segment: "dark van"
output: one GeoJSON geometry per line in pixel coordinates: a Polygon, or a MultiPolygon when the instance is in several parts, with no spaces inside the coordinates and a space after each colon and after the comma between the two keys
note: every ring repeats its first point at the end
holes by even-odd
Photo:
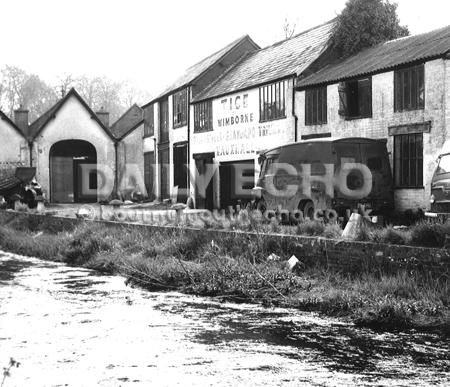
{"type": "Polygon", "coordinates": [[[394,206],[392,176],[386,144],[386,140],[359,138],[325,139],[321,138],[289,144],[266,151],[260,157],[260,175],[254,191],[257,203],[257,207],[261,210],[286,210],[291,213],[301,211],[304,217],[311,218],[320,211],[333,210],[340,216],[344,218],[361,204],[367,209],[372,210],[371,214],[386,214],[393,210],[394,206]],[[354,193],[363,191],[366,187],[366,193],[355,197],[354,193]],[[309,182],[307,177],[308,167],[311,178],[309,182]],[[329,184],[333,184],[331,192],[329,184]],[[358,168],[352,169],[355,164],[358,168]]]}
{"type": "Polygon", "coordinates": [[[425,214],[430,216],[442,214],[448,216],[450,213],[450,153],[442,153],[438,159],[438,164],[434,172],[431,183],[431,195],[430,200],[431,208],[431,212],[425,214]]]}

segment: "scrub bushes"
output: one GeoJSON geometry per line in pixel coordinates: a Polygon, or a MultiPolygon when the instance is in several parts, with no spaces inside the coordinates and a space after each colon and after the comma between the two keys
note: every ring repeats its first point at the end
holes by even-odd
{"type": "MultiPolygon", "coordinates": [[[[401,270],[394,274],[386,274],[369,267],[351,275],[318,267],[301,267],[302,271],[291,272],[287,267],[286,261],[298,246],[292,238],[257,233],[250,237],[245,232],[227,233],[192,232],[182,228],[159,229],[130,227],[125,225],[109,225],[89,222],[81,223],[70,230],[55,231],[52,225],[44,233],[46,216],[41,218],[42,223],[10,221],[0,225],[0,248],[17,253],[79,265],[109,273],[124,275],[128,284],[140,286],[153,291],[174,290],[193,294],[211,296],[239,302],[253,302],[318,311],[330,315],[344,316],[360,325],[381,329],[431,329],[447,332],[450,319],[450,279],[446,277],[437,278],[421,273],[414,274],[401,270]],[[271,253],[277,255],[279,260],[266,260],[271,253]]],[[[312,222],[303,224],[302,233],[340,235],[340,227],[312,222]]],[[[371,238],[378,241],[385,240],[397,241],[409,234],[391,228],[384,231],[372,231],[371,238]]],[[[423,223],[410,235],[418,240],[435,228],[423,223]]],[[[436,226],[440,235],[448,229],[447,225],[436,226]]]]}

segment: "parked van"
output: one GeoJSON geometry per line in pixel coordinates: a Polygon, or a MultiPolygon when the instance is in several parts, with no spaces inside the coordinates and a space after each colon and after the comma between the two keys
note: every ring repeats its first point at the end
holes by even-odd
{"type": "Polygon", "coordinates": [[[427,216],[450,215],[450,143],[446,142],[443,147],[441,156],[440,154],[437,161],[437,166],[434,172],[431,183],[431,194],[430,199],[431,211],[424,214],[427,216]]]}
{"type": "Polygon", "coordinates": [[[286,210],[291,213],[301,211],[304,217],[312,218],[321,210],[334,210],[339,216],[344,218],[361,205],[368,209],[372,210],[372,214],[386,214],[392,211],[394,207],[393,184],[391,171],[386,144],[386,140],[379,140],[364,138],[322,139],[324,138],[288,144],[267,151],[260,155],[260,175],[254,190],[257,206],[261,210],[286,210]],[[330,178],[330,174],[334,176],[332,192],[321,179],[327,182],[330,178]],[[306,165],[310,165],[311,183],[305,179],[306,165]],[[370,188],[363,196],[356,196],[352,193],[361,191],[365,186],[370,188]],[[346,187],[342,187],[339,177],[344,177],[346,187]],[[353,164],[361,167],[354,169],[350,168],[353,164]],[[305,191],[304,188],[309,184],[310,189],[305,191]],[[286,195],[278,194],[284,190],[286,195]]]}

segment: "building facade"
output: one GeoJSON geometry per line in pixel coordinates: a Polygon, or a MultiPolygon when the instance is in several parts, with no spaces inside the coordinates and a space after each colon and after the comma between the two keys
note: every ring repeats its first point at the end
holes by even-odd
{"type": "Polygon", "coordinates": [[[239,204],[243,205],[252,199],[251,190],[254,186],[259,173],[258,155],[266,150],[298,140],[295,82],[296,77],[307,71],[328,52],[330,37],[334,22],[329,22],[299,34],[289,39],[250,53],[193,99],[190,109],[190,165],[192,180],[190,186],[190,195],[195,198],[197,208],[226,208],[239,204]]]}
{"type": "Polygon", "coordinates": [[[222,49],[192,66],[168,88],[156,98],[143,106],[144,114],[144,170],[146,185],[149,190],[149,195],[156,197],[161,200],[168,199],[185,202],[189,194],[190,179],[189,172],[190,121],[189,117],[190,111],[189,107],[193,98],[206,88],[212,81],[223,74],[238,60],[247,54],[259,48],[247,35],[238,39],[222,49]]]}
{"type": "Polygon", "coordinates": [[[436,160],[442,149],[442,145],[450,133],[448,127],[450,94],[449,61],[446,56],[450,46],[450,40],[447,36],[450,29],[446,29],[385,43],[362,52],[339,64],[325,68],[308,77],[299,80],[296,100],[299,124],[300,139],[323,137],[365,137],[386,139],[389,152],[394,182],[395,208],[400,211],[417,208],[426,209],[429,205],[431,179],[436,166],[436,160]],[[438,46],[432,42],[440,38],[438,46]]]}

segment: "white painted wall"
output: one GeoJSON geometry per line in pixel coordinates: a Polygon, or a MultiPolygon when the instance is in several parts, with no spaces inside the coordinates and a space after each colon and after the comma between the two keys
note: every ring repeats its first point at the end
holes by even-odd
{"type": "Polygon", "coordinates": [[[144,125],[142,124],[121,140],[118,145],[118,161],[119,170],[118,177],[119,181],[118,186],[121,193],[126,196],[133,190],[136,190],[147,196],[144,179],[144,151],[143,143],[144,125]]]}

